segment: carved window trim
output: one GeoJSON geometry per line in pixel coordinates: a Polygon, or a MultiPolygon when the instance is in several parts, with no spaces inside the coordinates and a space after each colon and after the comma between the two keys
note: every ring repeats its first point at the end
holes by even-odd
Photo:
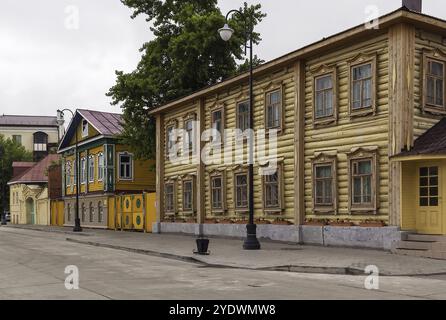
{"type": "Polygon", "coordinates": [[[177,214],[178,210],[177,209],[177,202],[178,204],[177,197],[177,183],[176,179],[169,179],[164,182],[164,207],[165,215],[173,215],[177,214]],[[166,205],[167,201],[167,194],[166,190],[168,186],[172,186],[173,190],[173,205],[172,209],[168,209],[166,205]]]}
{"type": "Polygon", "coordinates": [[[224,134],[225,132],[226,126],[226,122],[225,105],[223,104],[218,104],[213,108],[211,109],[210,114],[210,128],[214,130],[214,114],[218,112],[221,112],[221,127],[220,136],[220,140],[212,140],[212,144],[215,146],[216,145],[223,145],[225,140],[224,134]]]}
{"type": "Polygon", "coordinates": [[[313,109],[312,107],[313,124],[315,127],[318,126],[329,125],[337,122],[338,118],[338,81],[337,70],[336,66],[331,67],[324,65],[313,71],[312,82],[313,87],[312,102],[313,109]],[[333,114],[329,116],[317,117],[316,113],[317,87],[316,82],[320,79],[327,76],[331,76],[332,80],[332,87],[333,95],[332,99],[333,103],[333,114]]]}
{"type": "Polygon", "coordinates": [[[319,214],[337,214],[338,204],[338,197],[337,186],[338,182],[337,175],[337,155],[333,155],[321,153],[312,159],[312,185],[313,205],[313,209],[314,213],[319,214]],[[316,203],[316,168],[320,166],[331,166],[331,170],[332,176],[331,175],[332,183],[332,203],[328,205],[324,205],[316,203]]]}
{"type": "Polygon", "coordinates": [[[424,49],[423,52],[422,78],[422,111],[436,115],[446,115],[446,54],[439,49],[429,50],[424,49]],[[443,106],[432,104],[427,103],[427,81],[428,63],[431,61],[439,62],[443,64],[443,101],[443,106]]]}
{"type": "Polygon", "coordinates": [[[262,192],[263,210],[266,215],[281,215],[284,210],[284,181],[283,166],[283,162],[279,162],[276,169],[278,177],[278,206],[272,207],[267,206],[266,201],[267,197],[266,196],[266,177],[265,173],[273,169],[263,168],[259,168],[262,172],[262,192]]]}
{"type": "Polygon", "coordinates": [[[278,130],[279,134],[283,132],[284,126],[284,115],[285,107],[284,108],[285,100],[285,91],[284,93],[285,87],[283,81],[279,82],[272,82],[263,88],[264,92],[264,106],[263,110],[264,114],[264,128],[267,130],[274,130],[272,129],[278,130]],[[279,91],[280,96],[279,117],[279,126],[269,127],[268,124],[268,111],[267,113],[268,105],[268,98],[271,94],[279,91]]]}
{"type": "Polygon", "coordinates": [[[369,55],[359,54],[348,62],[349,70],[348,74],[349,106],[349,114],[351,118],[356,117],[361,117],[365,116],[374,115],[377,113],[377,79],[378,75],[377,70],[377,53],[369,55]],[[372,98],[371,107],[354,110],[353,107],[353,69],[362,66],[371,64],[371,70],[372,78],[371,76],[372,87],[371,100],[372,98]]]}
{"type": "Polygon", "coordinates": [[[196,122],[197,116],[196,112],[189,112],[183,119],[183,141],[182,146],[183,156],[193,156],[197,154],[197,144],[199,136],[198,134],[199,132],[199,128],[197,128],[196,122]],[[189,122],[192,121],[192,131],[191,131],[193,135],[195,134],[196,141],[194,141],[194,136],[192,136],[192,148],[189,147],[188,153],[185,153],[186,149],[186,143],[188,143],[187,138],[187,133],[186,126],[188,122],[189,122]]]}
{"type": "Polygon", "coordinates": [[[181,188],[182,209],[182,213],[185,215],[194,215],[196,212],[196,202],[197,204],[196,196],[196,177],[193,175],[188,174],[181,179],[181,183],[182,189],[181,188]],[[187,183],[191,183],[191,193],[192,204],[191,202],[192,207],[186,209],[185,206],[185,184],[187,183]]]}
{"type": "Polygon", "coordinates": [[[248,168],[241,166],[237,168],[233,171],[232,179],[233,177],[233,194],[234,210],[236,214],[248,214],[249,212],[249,199],[250,195],[249,182],[249,172],[248,168]],[[238,207],[237,204],[237,185],[236,181],[237,177],[241,175],[246,175],[247,181],[246,187],[247,201],[247,205],[242,207],[238,207]]]}
{"type": "Polygon", "coordinates": [[[348,195],[349,203],[349,212],[352,214],[371,214],[375,215],[378,213],[379,205],[379,158],[378,147],[366,147],[362,148],[353,149],[350,153],[347,154],[348,164],[348,175],[349,181],[348,185],[349,197],[348,195]],[[371,204],[355,204],[353,201],[353,181],[354,177],[353,172],[353,163],[360,161],[364,161],[367,160],[371,160],[372,177],[371,182],[371,204]]]}
{"type": "Polygon", "coordinates": [[[226,202],[226,194],[227,184],[225,171],[220,171],[216,170],[218,171],[214,171],[209,174],[209,184],[210,196],[209,194],[211,212],[214,214],[222,214],[226,213],[227,209],[226,202]],[[214,208],[213,203],[213,180],[218,178],[222,179],[221,180],[221,207],[219,208],[214,208]]]}

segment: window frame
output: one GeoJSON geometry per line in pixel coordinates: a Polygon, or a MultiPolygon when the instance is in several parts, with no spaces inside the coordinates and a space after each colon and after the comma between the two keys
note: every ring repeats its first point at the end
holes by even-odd
{"type": "Polygon", "coordinates": [[[104,181],[105,165],[105,159],[104,154],[103,152],[99,152],[97,156],[97,180],[98,182],[102,182],[104,181]],[[100,164],[100,159],[102,156],[102,167],[100,164]],[[99,175],[102,174],[102,176],[99,175]]]}
{"type": "MultiPolygon", "coordinates": [[[[183,132],[182,151],[183,155],[187,157],[195,155],[197,151],[197,143],[194,144],[194,135],[198,138],[196,140],[200,138],[198,134],[197,136],[197,131],[199,128],[195,125],[197,117],[195,112],[192,112],[185,116],[185,117],[183,121],[183,132]],[[190,121],[192,122],[192,130],[191,128],[192,136],[192,141],[190,142],[192,145],[192,149],[189,145],[189,149],[187,153],[185,153],[186,149],[186,143],[188,143],[189,144],[189,141],[186,142],[187,136],[186,124],[190,121]]],[[[195,142],[199,142],[200,141],[195,141],[195,142]]]]}
{"type": "Polygon", "coordinates": [[[182,206],[182,213],[187,215],[188,214],[194,214],[196,210],[196,206],[195,195],[196,194],[195,189],[195,181],[194,177],[190,177],[182,179],[182,206]],[[185,184],[187,183],[191,183],[191,208],[185,208],[185,184]]]}
{"type": "Polygon", "coordinates": [[[239,214],[247,214],[249,211],[249,198],[250,194],[249,185],[249,172],[250,171],[242,169],[244,170],[238,170],[233,173],[233,191],[234,207],[234,211],[239,214]],[[237,181],[237,176],[242,176],[240,175],[245,175],[247,179],[246,188],[247,199],[246,202],[246,206],[240,207],[238,206],[237,191],[237,186],[238,188],[237,181]]]}
{"type": "MultiPolygon", "coordinates": [[[[377,85],[378,81],[377,66],[377,54],[366,56],[361,54],[349,62],[349,74],[348,78],[349,102],[349,111],[350,117],[374,115],[376,114],[377,106],[377,85]],[[354,86],[353,83],[353,69],[364,66],[369,64],[371,65],[371,106],[366,108],[362,107],[358,109],[353,107],[354,100],[353,99],[354,92],[353,91],[354,86]]],[[[364,81],[363,79],[360,81],[364,81]]]]}
{"type": "Polygon", "coordinates": [[[210,193],[210,204],[211,212],[215,214],[224,214],[226,211],[226,181],[224,172],[214,172],[216,173],[212,173],[209,175],[210,193]],[[220,189],[221,195],[221,207],[217,208],[213,206],[214,202],[214,195],[213,190],[214,192],[213,183],[214,179],[219,179],[217,178],[221,179],[221,185],[220,189]]]}
{"type": "Polygon", "coordinates": [[[238,129],[242,131],[243,132],[249,129],[250,129],[250,100],[249,98],[244,100],[238,101],[236,103],[236,129],[238,129]],[[248,106],[248,110],[246,113],[246,114],[248,118],[248,127],[243,129],[241,129],[239,120],[240,115],[239,106],[246,103],[248,106]]]}
{"type": "Polygon", "coordinates": [[[264,125],[266,130],[271,130],[275,129],[279,131],[280,133],[283,129],[284,107],[284,88],[282,84],[281,85],[276,87],[265,90],[264,97],[264,125]],[[271,94],[277,92],[280,94],[280,95],[279,116],[279,122],[278,126],[271,126],[273,127],[268,126],[269,119],[268,116],[268,108],[269,106],[268,101],[271,94]]]}
{"type": "Polygon", "coordinates": [[[169,180],[164,183],[164,211],[165,215],[175,215],[177,212],[177,206],[176,185],[176,181],[173,181],[169,180]],[[167,210],[166,204],[167,202],[167,194],[166,190],[168,185],[170,186],[171,184],[172,188],[172,209],[167,210]]]}
{"type": "Polygon", "coordinates": [[[317,70],[313,77],[313,89],[312,102],[313,108],[312,112],[313,118],[313,125],[316,126],[328,125],[337,122],[338,118],[338,92],[337,88],[338,84],[337,77],[337,71],[336,67],[330,68],[323,66],[321,69],[317,70]],[[332,115],[318,117],[316,113],[317,105],[317,81],[322,78],[326,77],[331,75],[332,81],[332,104],[333,111],[332,115]]]}
{"type": "Polygon", "coordinates": [[[66,161],[65,162],[65,187],[68,188],[71,186],[71,173],[72,169],[71,162],[70,160],[66,161]]]}
{"type": "Polygon", "coordinates": [[[88,158],[88,167],[87,165],[88,171],[88,182],[90,183],[94,183],[95,181],[95,155],[89,155],[88,158]],[[91,174],[90,170],[93,169],[93,174],[91,174]]]}
{"type": "Polygon", "coordinates": [[[133,154],[125,151],[126,152],[119,152],[118,155],[118,177],[119,181],[133,181],[134,179],[134,159],[133,154]],[[128,156],[130,160],[130,164],[129,162],[130,167],[129,172],[131,176],[130,177],[126,177],[122,175],[121,174],[121,163],[122,165],[121,158],[123,156],[128,156]]]}
{"type": "Polygon", "coordinates": [[[373,147],[373,149],[369,150],[365,148],[360,148],[348,154],[348,189],[349,193],[348,197],[349,201],[349,212],[352,214],[372,214],[376,215],[378,213],[379,205],[379,156],[377,147],[373,147]],[[354,169],[353,164],[361,161],[371,160],[371,164],[372,173],[371,182],[371,204],[360,204],[354,203],[354,174],[353,176],[354,169]]]}
{"type": "Polygon", "coordinates": [[[424,50],[423,54],[422,79],[423,83],[422,88],[422,108],[424,112],[426,112],[437,115],[446,115],[446,54],[437,49],[433,51],[428,51],[424,50]],[[428,71],[428,66],[430,61],[441,63],[443,66],[443,106],[438,105],[434,104],[428,103],[427,94],[427,80],[429,69],[428,71]]]}
{"type": "Polygon", "coordinates": [[[81,170],[80,175],[81,185],[85,185],[87,182],[87,161],[86,157],[81,157],[80,160],[80,168],[81,170]]]}
{"type": "Polygon", "coordinates": [[[12,135],[12,140],[16,143],[20,145],[22,145],[22,135],[12,135]]]}
{"type": "Polygon", "coordinates": [[[312,194],[313,198],[312,202],[313,206],[313,210],[315,214],[337,214],[338,204],[338,194],[337,190],[338,186],[337,171],[337,155],[330,155],[322,153],[315,157],[312,161],[312,194]],[[331,204],[321,204],[317,203],[316,198],[316,188],[318,179],[316,177],[316,168],[323,166],[331,166],[332,177],[331,175],[332,185],[331,187],[332,191],[332,200],[331,204]]]}
{"type": "MultiPolygon", "coordinates": [[[[261,179],[262,181],[263,209],[264,213],[268,215],[276,215],[281,214],[284,210],[284,187],[283,163],[277,163],[277,175],[278,179],[277,183],[278,187],[278,203],[277,207],[267,206],[266,202],[266,175],[262,175],[261,179]]],[[[267,171],[273,170],[266,168],[261,168],[262,173],[267,171]]],[[[249,190],[249,185],[248,188],[249,190]]]]}
{"type": "Polygon", "coordinates": [[[216,108],[211,110],[210,115],[210,122],[211,120],[210,127],[211,129],[215,129],[214,126],[214,115],[215,113],[220,112],[221,113],[221,117],[220,121],[221,121],[220,125],[221,127],[221,131],[219,131],[220,135],[220,141],[216,140],[214,140],[211,142],[215,145],[221,145],[224,143],[224,139],[225,121],[225,109],[224,105],[220,105],[220,106],[216,108]]]}

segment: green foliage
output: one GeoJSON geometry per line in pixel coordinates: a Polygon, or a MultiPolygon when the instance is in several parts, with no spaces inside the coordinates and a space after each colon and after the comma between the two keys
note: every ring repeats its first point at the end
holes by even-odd
{"type": "MultiPolygon", "coordinates": [[[[236,14],[232,16],[229,25],[236,31],[230,41],[225,43],[216,31],[224,25],[225,19],[217,5],[217,0],[120,0],[123,4],[133,9],[132,19],[143,13],[153,25],[150,29],[155,36],[154,40],[144,44],[141,50],[143,56],[136,69],[131,74],[116,70],[117,82],[106,94],[112,98],[112,105],[120,105],[123,110],[124,130],[121,138],[122,142],[131,146],[137,158],[155,158],[155,120],[147,115],[148,111],[167,102],[189,94],[202,88],[219,82],[223,79],[234,75],[239,71],[246,70],[246,62],[240,68],[236,62],[244,58],[245,32],[245,21],[251,21],[250,25],[253,29],[266,15],[260,11],[261,5],[248,6],[246,2],[241,9],[243,16],[236,14]]],[[[253,32],[253,43],[258,44],[260,40],[260,34],[253,32]]],[[[255,59],[257,64],[261,60],[255,59]]]]}
{"type": "Polygon", "coordinates": [[[13,170],[12,163],[18,161],[32,161],[32,153],[26,151],[24,147],[11,139],[5,139],[3,135],[0,135],[0,213],[2,213],[5,208],[3,208],[3,195],[5,195],[5,200],[6,208],[10,207],[9,206],[9,189],[7,184],[12,178],[13,170]]]}

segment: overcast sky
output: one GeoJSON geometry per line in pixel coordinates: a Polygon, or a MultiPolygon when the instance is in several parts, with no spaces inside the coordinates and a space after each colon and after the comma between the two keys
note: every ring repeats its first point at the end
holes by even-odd
{"type": "MultiPolygon", "coordinates": [[[[116,0],[1,0],[0,23],[0,114],[55,115],[57,109],[61,107],[94,109],[107,111],[120,112],[119,107],[110,106],[110,99],[104,95],[115,82],[115,70],[133,71],[140,57],[139,49],[145,41],[151,41],[152,35],[143,17],[134,20],[130,20],[131,10],[116,0]]],[[[401,7],[401,0],[275,0],[259,1],[249,1],[249,3],[262,3],[263,9],[268,15],[257,29],[261,34],[264,41],[254,50],[263,60],[270,60],[318,40],[362,23],[372,14],[366,11],[367,6],[375,5],[381,15],[401,7]]],[[[446,19],[446,7],[443,0],[424,0],[423,12],[435,16],[446,19]]],[[[222,13],[240,6],[244,0],[219,0],[222,13]]]]}

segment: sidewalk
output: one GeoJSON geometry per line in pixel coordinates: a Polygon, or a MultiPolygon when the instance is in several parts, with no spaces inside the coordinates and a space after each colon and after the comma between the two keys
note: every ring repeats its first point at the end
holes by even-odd
{"type": "Polygon", "coordinates": [[[374,265],[378,267],[381,275],[386,276],[414,276],[446,274],[446,261],[395,255],[388,252],[362,249],[338,248],[332,248],[312,246],[303,246],[272,242],[262,241],[262,251],[246,251],[242,249],[242,239],[229,239],[211,238],[209,248],[211,254],[207,256],[199,256],[192,254],[195,248],[195,238],[187,235],[157,234],[86,229],[82,234],[73,233],[70,228],[35,226],[8,226],[8,228],[14,228],[61,233],[65,234],[67,240],[72,242],[134,252],[199,263],[208,267],[220,267],[299,272],[335,274],[353,274],[364,275],[365,266],[374,265]]]}

